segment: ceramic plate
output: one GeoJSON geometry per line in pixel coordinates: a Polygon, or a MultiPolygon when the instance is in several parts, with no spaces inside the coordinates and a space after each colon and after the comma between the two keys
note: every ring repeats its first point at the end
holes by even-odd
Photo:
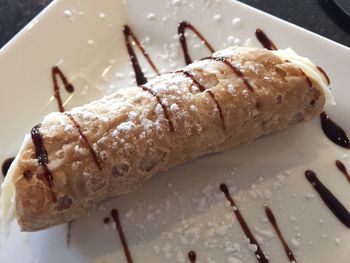
{"type": "MultiPolygon", "coordinates": [[[[189,262],[187,254],[191,249],[197,253],[197,262],[258,262],[254,253],[255,247],[249,244],[238,222],[219,187],[219,183],[226,183],[248,225],[270,262],[289,262],[276,233],[267,219],[264,208],[266,203],[272,210],[284,237],[299,262],[327,262],[346,263],[350,257],[350,230],[338,220],[322,201],[304,175],[305,170],[313,169],[320,179],[346,207],[350,210],[350,184],[334,164],[338,158],[350,169],[349,151],[334,144],[325,137],[318,118],[224,153],[207,156],[154,177],[134,193],[103,202],[88,214],[71,225],[70,244],[67,248],[67,224],[36,233],[20,233],[17,225],[13,223],[11,237],[0,239],[0,262],[97,262],[126,262],[119,236],[112,224],[103,224],[103,218],[110,216],[111,208],[117,208],[134,262],[189,262]]],[[[217,50],[230,45],[245,45],[260,46],[254,35],[255,29],[260,28],[281,48],[291,47],[300,54],[308,57],[327,72],[332,82],[331,86],[337,105],[327,107],[328,114],[348,132],[350,127],[347,115],[350,109],[348,71],[350,67],[350,49],[235,1],[223,0],[162,0],[136,1],[56,0],[49,6],[0,51],[0,98],[1,112],[0,161],[16,153],[25,134],[48,113],[58,109],[53,94],[51,67],[58,64],[77,89],[71,94],[61,91],[66,109],[91,101],[122,87],[127,87],[135,84],[122,32],[123,24],[129,24],[159,68],[165,72],[184,65],[183,57],[177,40],[177,24],[185,19],[195,25],[217,50]]],[[[208,52],[200,41],[189,32],[190,53],[193,58],[207,56],[208,52]]],[[[139,59],[144,69],[153,74],[144,59],[139,59]]]]}

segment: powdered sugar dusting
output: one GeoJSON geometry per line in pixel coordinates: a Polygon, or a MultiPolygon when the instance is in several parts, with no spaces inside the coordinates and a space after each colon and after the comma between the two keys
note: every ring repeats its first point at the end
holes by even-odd
{"type": "MultiPolygon", "coordinates": [[[[219,167],[213,168],[213,160],[217,161],[214,156],[199,160],[199,164],[207,169],[210,177],[201,179],[191,186],[185,185],[198,175],[199,170],[186,174],[187,165],[172,172],[181,179],[169,182],[161,176],[154,180],[163,180],[167,182],[139,200],[134,202],[132,208],[127,201],[130,197],[121,197],[118,206],[125,207],[123,216],[126,226],[126,234],[135,246],[151,244],[147,253],[153,253],[159,262],[188,262],[186,255],[190,249],[197,250],[198,262],[227,262],[231,263],[256,262],[254,255],[257,247],[246,240],[242,231],[233,214],[237,207],[231,207],[218,189],[218,184],[224,181],[228,183],[238,205],[249,223],[254,235],[268,253],[273,250],[272,246],[277,239],[263,212],[263,202],[274,206],[280,226],[292,248],[301,253],[305,250],[304,245],[316,250],[318,242],[327,242],[338,247],[344,246],[345,242],[342,235],[333,235],[324,227],[329,226],[328,218],[315,218],[316,229],[325,228],[317,235],[322,241],[311,240],[314,237],[304,233],[302,223],[319,198],[308,188],[289,195],[294,200],[293,204],[301,202],[304,204],[290,207],[289,199],[283,194],[290,183],[288,176],[297,178],[299,173],[288,167],[288,172],[279,171],[271,175],[262,171],[257,172],[256,167],[263,169],[268,162],[260,155],[255,155],[250,152],[244,159],[234,154],[229,160],[221,159],[217,162],[227,168],[224,172],[219,167]],[[252,154],[256,160],[251,161],[254,170],[245,169],[250,165],[246,162],[252,154]],[[254,177],[258,178],[254,184],[249,184],[254,177]],[[162,194],[163,188],[169,189],[167,194],[162,194]],[[149,196],[153,196],[155,200],[151,201],[149,196]],[[230,163],[229,170],[226,162],[230,163]],[[303,211],[301,216],[299,210],[303,211]]],[[[147,138],[147,133],[155,129],[160,130],[165,118],[163,107],[152,98],[154,105],[151,112],[134,111],[132,105],[109,106],[114,109],[116,115],[123,111],[125,118],[118,121],[111,131],[112,136],[117,138],[117,147],[128,152],[134,147],[132,131],[138,128],[141,132],[136,135],[142,139],[147,138]]],[[[155,85],[151,87],[163,100],[175,122],[182,118],[186,119],[190,115],[201,118],[202,109],[195,100],[201,95],[198,88],[180,74],[172,74],[171,80],[164,85],[155,85]],[[186,94],[183,90],[190,90],[191,94],[186,94]]],[[[150,54],[166,66],[160,69],[166,72],[177,69],[183,65],[179,44],[175,41],[159,46],[155,52],[151,49],[150,54]]],[[[148,10],[143,17],[146,24],[169,23],[189,1],[183,0],[166,1],[171,10],[171,15],[158,13],[157,10],[148,10]]],[[[119,58],[111,57],[109,61],[112,66],[113,81],[126,81],[134,84],[134,73],[119,69],[119,58]]],[[[236,16],[227,20],[220,12],[213,12],[208,19],[218,25],[228,24],[232,29],[240,29],[244,27],[243,21],[236,16]]],[[[224,36],[223,43],[226,39],[229,46],[244,44],[249,46],[253,45],[251,40],[246,41],[234,32],[228,32],[233,35],[224,36]]],[[[208,71],[218,76],[223,65],[211,67],[204,63],[199,65],[206,70],[197,76],[207,84],[208,71]]],[[[189,135],[195,129],[199,136],[207,127],[187,121],[182,129],[189,135]]],[[[218,85],[234,99],[237,86],[228,80],[218,85]]],[[[69,155],[72,148],[74,156],[89,155],[88,151],[83,147],[77,145],[70,149],[68,145],[63,155],[69,155]]],[[[97,11],[95,17],[101,24],[107,22],[112,17],[104,12],[97,11]]],[[[141,42],[147,47],[158,39],[145,33],[141,36],[141,42]]],[[[99,152],[102,158],[107,158],[104,150],[100,150],[99,145],[105,144],[105,138],[101,138],[94,146],[99,152]]],[[[215,53],[216,56],[231,56],[233,48],[215,53]]],[[[75,19],[77,13],[68,10],[62,15],[69,19],[75,19]]],[[[79,112],[82,119],[88,119],[93,117],[90,111],[79,112]]],[[[195,44],[194,49],[201,50],[204,46],[195,38],[190,44],[195,44]]],[[[202,5],[209,9],[215,1],[201,1],[202,5]]],[[[139,94],[135,94],[135,99],[150,95],[139,90],[139,94]]],[[[72,125],[68,124],[64,127],[67,132],[74,132],[72,125]]],[[[154,78],[155,74],[148,70],[145,75],[150,79],[154,78]]],[[[275,252],[271,252],[271,262],[276,261],[275,252]]],[[[108,119],[101,118],[102,125],[107,125],[108,119]]],[[[76,172],[82,168],[75,162],[76,172]]],[[[108,231],[116,226],[104,226],[108,231]]],[[[94,46],[96,42],[92,39],[89,45],[94,46]]],[[[242,91],[245,96],[249,96],[249,91],[242,91]]],[[[192,2],[193,10],[199,11],[192,2]]],[[[50,163],[54,169],[57,163],[50,163]]],[[[348,154],[343,154],[344,159],[348,158],[348,154]]],[[[259,68],[251,67],[252,72],[259,68]]],[[[279,246],[277,252],[283,253],[279,246]]],[[[151,152],[156,157],[157,153],[151,152]]],[[[210,107],[210,99],[207,103],[210,107]]]]}

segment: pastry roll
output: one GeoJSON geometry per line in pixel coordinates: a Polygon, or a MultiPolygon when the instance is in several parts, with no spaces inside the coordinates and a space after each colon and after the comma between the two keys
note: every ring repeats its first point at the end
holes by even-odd
{"type": "Polygon", "coordinates": [[[0,204],[3,225],[16,217],[22,231],[36,231],[77,219],[95,204],[109,197],[131,192],[156,173],[161,172],[209,153],[220,152],[253,140],[261,136],[275,132],[302,121],[312,119],[321,113],[327,100],[331,99],[324,77],[308,59],[300,57],[290,50],[269,51],[264,49],[233,47],[215,53],[210,57],[199,60],[178,71],[159,76],[142,86],[123,89],[101,99],[63,113],[51,113],[25,137],[24,142],[3,183],[0,204]]]}

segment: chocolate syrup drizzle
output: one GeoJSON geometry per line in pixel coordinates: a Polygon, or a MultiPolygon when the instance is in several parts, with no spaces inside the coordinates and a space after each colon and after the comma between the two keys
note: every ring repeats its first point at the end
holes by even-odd
{"type": "MultiPolygon", "coordinates": [[[[47,182],[49,187],[52,188],[53,182],[53,175],[48,166],[48,159],[47,152],[44,145],[43,136],[39,130],[42,124],[39,124],[32,128],[31,133],[32,140],[35,148],[35,156],[39,164],[43,167],[44,171],[44,177],[47,182]]],[[[58,80],[59,78],[63,84],[66,91],[71,93],[75,90],[72,84],[70,84],[68,80],[61,70],[56,65],[52,69],[52,77],[54,89],[54,95],[57,101],[60,112],[64,112],[64,108],[60,94],[58,80]]],[[[102,170],[101,162],[97,155],[93,149],[85,135],[83,134],[79,125],[69,113],[65,113],[70,119],[73,123],[81,137],[88,146],[88,148],[93,158],[95,163],[99,170],[102,170]]],[[[26,170],[23,174],[24,178],[28,180],[32,179],[32,174],[30,170],[26,170]]],[[[51,191],[54,201],[58,200],[57,199],[54,193],[51,191]]],[[[70,237],[70,233],[67,233],[67,246],[70,237]]]]}
{"type": "Polygon", "coordinates": [[[226,184],[220,184],[220,189],[224,194],[226,198],[234,209],[234,213],[242,228],[246,236],[250,241],[250,243],[255,245],[257,246],[257,250],[255,252],[256,257],[259,262],[262,263],[269,263],[268,259],[265,256],[260,246],[255,238],[252,233],[244,218],[240,212],[233,198],[230,194],[228,188],[226,184]]]}
{"type": "Polygon", "coordinates": [[[232,64],[227,58],[223,57],[208,57],[203,59],[208,59],[222,62],[228,66],[238,77],[242,78],[243,81],[247,88],[252,92],[254,92],[254,89],[249,82],[244,76],[242,71],[237,67],[232,64]]]}
{"type": "Polygon", "coordinates": [[[91,145],[87,137],[86,137],[82,131],[80,126],[76,121],[71,114],[67,113],[64,114],[71,120],[78,132],[81,137],[87,146],[92,157],[94,161],[94,162],[100,171],[102,170],[102,164],[100,159],[91,145]]]}
{"type": "MultiPolygon", "coordinates": [[[[209,43],[207,39],[190,23],[186,21],[181,21],[177,27],[177,31],[179,38],[180,43],[184,57],[186,65],[191,64],[192,60],[188,50],[186,35],[186,29],[190,30],[201,40],[211,53],[215,52],[214,48],[209,43]]],[[[217,109],[219,113],[220,118],[222,122],[222,127],[225,131],[226,130],[226,126],[225,119],[221,106],[214,94],[211,90],[207,90],[190,72],[182,70],[181,72],[187,77],[191,79],[192,80],[194,85],[202,92],[206,91],[215,103],[217,109]]]]}
{"type": "Polygon", "coordinates": [[[350,176],[345,166],[340,160],[336,160],[335,163],[338,169],[341,171],[348,181],[350,184],[350,176]]]}
{"type": "Polygon", "coordinates": [[[34,144],[35,150],[35,157],[44,170],[44,177],[49,187],[51,188],[53,184],[53,178],[52,173],[48,167],[48,159],[47,152],[44,145],[43,138],[43,137],[39,130],[41,126],[41,124],[37,124],[39,125],[34,126],[31,131],[31,137],[34,144]]]}
{"type": "Polygon", "coordinates": [[[115,223],[116,228],[118,232],[120,238],[124,251],[125,256],[128,263],[133,263],[133,260],[131,254],[129,250],[128,244],[124,234],[123,230],[119,217],[119,213],[117,209],[113,209],[111,212],[111,215],[115,223]]]}
{"type": "Polygon", "coordinates": [[[284,238],[281,232],[276,219],[272,211],[269,207],[266,206],[265,208],[265,212],[269,221],[273,227],[279,239],[282,244],[286,254],[291,263],[297,263],[297,262],[292,252],[284,238]]]}
{"type": "Polygon", "coordinates": [[[8,171],[11,165],[15,158],[16,157],[12,157],[7,159],[3,162],[2,167],[2,173],[5,178],[6,176],[8,171]]]}
{"type": "Polygon", "coordinates": [[[125,39],[125,42],[132,66],[134,70],[135,74],[136,81],[138,86],[145,84],[147,81],[147,79],[144,74],[141,68],[137,57],[133,47],[133,42],[134,42],[141,52],[154,71],[159,75],[160,75],[159,71],[142,45],[131,29],[128,25],[125,25],[123,31],[125,39]],[[130,38],[134,41],[132,42],[131,40],[130,42],[130,38]]]}
{"type": "Polygon", "coordinates": [[[58,81],[58,77],[61,81],[66,91],[70,93],[74,92],[74,88],[72,84],[70,84],[68,80],[61,70],[60,70],[58,66],[54,66],[52,69],[52,77],[54,89],[54,95],[57,101],[60,113],[65,111],[60,93],[58,81]]]}
{"type": "Polygon", "coordinates": [[[196,263],[196,255],[195,251],[189,251],[188,254],[188,259],[189,259],[191,263],[196,263]]]}
{"type": "Polygon", "coordinates": [[[198,37],[205,45],[212,54],[216,51],[214,49],[209,43],[197,29],[190,23],[186,21],[183,21],[179,23],[178,28],[178,33],[179,39],[183,52],[184,58],[186,65],[187,65],[193,62],[189,54],[187,42],[185,34],[186,29],[188,29],[198,36],[198,37]]]}
{"type": "Polygon", "coordinates": [[[277,49],[276,45],[272,42],[272,40],[268,38],[266,34],[260,29],[258,29],[260,28],[256,29],[255,34],[258,40],[262,45],[265,48],[269,50],[277,50],[277,49]]]}
{"type": "Polygon", "coordinates": [[[222,109],[218,101],[215,96],[215,95],[211,90],[207,90],[205,86],[204,86],[195,78],[193,74],[187,71],[183,70],[177,72],[182,72],[186,77],[190,78],[195,86],[202,92],[207,92],[215,103],[216,105],[216,107],[219,113],[220,118],[222,122],[223,129],[226,130],[225,118],[224,117],[222,109]]]}
{"type": "Polygon", "coordinates": [[[316,66],[318,70],[324,77],[328,85],[330,85],[331,82],[329,77],[325,71],[320,66],[316,66]]]}
{"type": "MultiPolygon", "coordinates": [[[[39,164],[43,167],[44,171],[44,177],[47,182],[49,187],[51,188],[53,183],[53,177],[52,173],[48,167],[48,159],[47,152],[44,145],[43,139],[43,135],[42,135],[39,130],[42,124],[38,124],[32,128],[31,133],[32,140],[35,147],[35,152],[36,152],[35,156],[39,164]]],[[[62,100],[60,94],[58,79],[60,79],[63,85],[67,92],[71,93],[75,90],[72,84],[70,84],[68,80],[61,70],[60,70],[58,66],[53,66],[51,72],[53,82],[54,90],[54,95],[57,101],[59,110],[60,112],[64,112],[64,108],[62,100]]],[[[31,172],[27,170],[22,174],[28,180],[32,178],[31,172]]],[[[55,195],[52,193],[55,199],[56,199],[55,195]]]]}
{"type": "Polygon", "coordinates": [[[70,245],[71,233],[72,225],[74,221],[75,220],[72,220],[68,222],[67,227],[67,234],[66,241],[67,249],[70,245]]]}
{"type": "Polygon", "coordinates": [[[321,126],[324,133],[331,141],[339,146],[344,147],[342,148],[350,149],[350,142],[348,137],[344,130],[338,125],[333,121],[330,118],[324,110],[320,115],[321,122],[321,126]]]}
{"type": "Polygon", "coordinates": [[[159,96],[155,91],[145,86],[142,85],[138,87],[142,88],[145,91],[150,93],[150,94],[156,98],[158,104],[160,104],[162,108],[165,118],[167,119],[170,131],[173,132],[175,131],[174,125],[171,120],[170,115],[170,113],[168,109],[159,96]]]}
{"type": "MultiPolygon", "coordinates": [[[[139,49],[155,72],[159,75],[159,71],[158,70],[146,51],[137,38],[129,26],[125,25],[123,31],[125,39],[125,43],[127,48],[131,63],[133,67],[137,84],[145,91],[146,91],[153,95],[157,100],[157,101],[162,107],[165,117],[168,120],[170,132],[174,132],[175,130],[174,125],[170,117],[170,113],[168,109],[162,101],[158,94],[152,90],[142,85],[147,82],[147,80],[143,73],[132,45],[130,38],[134,41],[136,45],[139,49]]],[[[179,40],[183,51],[184,56],[186,64],[190,64],[192,61],[189,54],[188,49],[185,33],[185,29],[189,29],[197,35],[203,42],[212,53],[215,51],[209,43],[195,27],[186,21],[179,22],[178,29],[179,40]]],[[[215,103],[222,121],[224,131],[226,128],[222,109],[213,92],[209,90],[206,90],[215,103]]],[[[192,79],[193,83],[203,92],[207,89],[195,79],[193,75],[188,72],[181,71],[188,77],[192,79]]]]}
{"type": "Polygon", "coordinates": [[[350,228],[350,215],[348,211],[344,206],[332,193],[317,177],[316,173],[308,169],[305,173],[306,178],[312,185],[326,205],[338,219],[341,222],[347,227],[350,228]]]}

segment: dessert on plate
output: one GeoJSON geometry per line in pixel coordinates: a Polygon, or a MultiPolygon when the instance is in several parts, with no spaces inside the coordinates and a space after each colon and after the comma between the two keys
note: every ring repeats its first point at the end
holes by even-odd
{"type": "Polygon", "coordinates": [[[123,89],[101,99],[63,113],[51,113],[25,137],[21,148],[11,167],[3,184],[0,202],[1,209],[0,213],[3,227],[16,218],[23,231],[36,231],[77,219],[95,204],[109,197],[129,193],[155,174],[161,172],[209,153],[223,151],[253,140],[261,136],[275,132],[302,121],[314,118],[322,112],[326,102],[332,99],[325,78],[311,61],[296,54],[291,50],[270,51],[265,49],[234,47],[215,52],[211,57],[199,60],[178,71],[164,74],[153,79],[141,86],[123,89]]]}

